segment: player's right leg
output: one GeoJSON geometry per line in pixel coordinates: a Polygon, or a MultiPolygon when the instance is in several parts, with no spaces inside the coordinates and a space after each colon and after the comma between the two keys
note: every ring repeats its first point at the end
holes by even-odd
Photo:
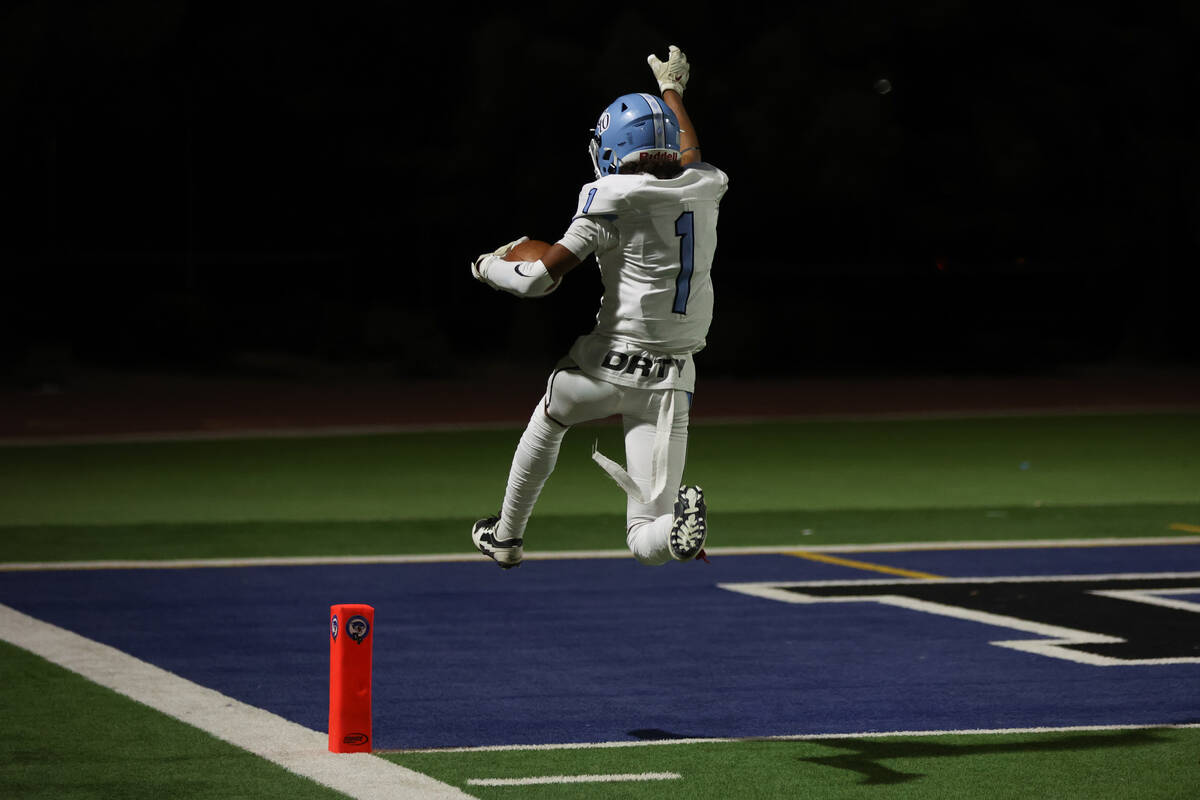
{"type": "Polygon", "coordinates": [[[620,388],[584,375],[572,364],[564,363],[551,374],[546,393],[532,415],[515,450],[500,514],[476,521],[471,535],[477,549],[506,568],[518,566],[523,558],[523,542],[524,532],[540,493],[555,467],[563,438],[570,425],[614,414],[620,395],[620,388]]]}
{"type": "Polygon", "coordinates": [[[558,454],[568,427],[548,418],[543,403],[539,403],[533,412],[515,450],[500,513],[477,521],[472,529],[472,539],[477,549],[506,569],[518,566],[523,559],[523,536],[526,525],[543,487],[556,465],[558,454]]]}

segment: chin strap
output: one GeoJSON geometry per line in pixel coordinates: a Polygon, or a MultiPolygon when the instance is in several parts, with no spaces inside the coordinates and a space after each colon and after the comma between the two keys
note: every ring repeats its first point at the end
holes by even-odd
{"type": "Polygon", "coordinates": [[[592,458],[622,489],[627,495],[642,504],[648,504],[661,495],[665,489],[669,470],[669,448],[675,410],[675,390],[667,390],[663,394],[659,409],[652,454],[650,492],[648,496],[637,484],[624,468],[598,451],[597,443],[593,447],[592,458]]]}

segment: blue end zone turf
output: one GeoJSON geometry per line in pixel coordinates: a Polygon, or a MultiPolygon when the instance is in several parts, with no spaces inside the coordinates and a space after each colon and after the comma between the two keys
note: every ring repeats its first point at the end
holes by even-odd
{"type": "MultiPolygon", "coordinates": [[[[712,562],[645,568],[628,559],[529,561],[518,571],[502,571],[489,562],[394,565],[0,573],[0,603],[113,646],[194,681],[319,731],[327,724],[328,607],[339,602],[369,603],[377,609],[374,678],[374,714],[377,749],[626,740],[669,737],[723,737],[1080,725],[1195,723],[1200,720],[1200,664],[1100,667],[992,646],[990,641],[1032,637],[996,626],[866,602],[797,605],[723,590],[715,584],[729,582],[894,580],[889,576],[781,555],[715,557],[712,562]]],[[[952,577],[1200,571],[1200,548],[1183,546],[872,553],[854,558],[952,577]]]]}

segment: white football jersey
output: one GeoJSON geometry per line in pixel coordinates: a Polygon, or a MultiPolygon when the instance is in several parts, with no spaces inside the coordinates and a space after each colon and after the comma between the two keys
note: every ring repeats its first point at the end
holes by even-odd
{"type": "Polygon", "coordinates": [[[711,271],[717,243],[718,205],[728,186],[728,175],[711,165],[699,163],[688,166],[677,178],[661,179],[645,174],[605,176],[582,187],[574,220],[559,243],[581,259],[594,252],[601,270],[604,292],[593,336],[633,345],[653,353],[691,354],[703,348],[713,315],[713,292],[711,271]]]}

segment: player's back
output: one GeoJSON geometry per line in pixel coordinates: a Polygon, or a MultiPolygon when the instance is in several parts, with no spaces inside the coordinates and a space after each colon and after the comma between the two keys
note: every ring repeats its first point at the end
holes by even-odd
{"type": "Polygon", "coordinates": [[[601,219],[610,236],[596,251],[605,289],[594,333],[638,345],[652,351],[668,353],[694,352],[702,348],[712,319],[713,297],[711,271],[716,249],[718,208],[728,183],[727,175],[708,164],[695,164],[674,178],[660,179],[646,174],[608,176],[585,186],[581,194],[579,214],[601,219]]]}

